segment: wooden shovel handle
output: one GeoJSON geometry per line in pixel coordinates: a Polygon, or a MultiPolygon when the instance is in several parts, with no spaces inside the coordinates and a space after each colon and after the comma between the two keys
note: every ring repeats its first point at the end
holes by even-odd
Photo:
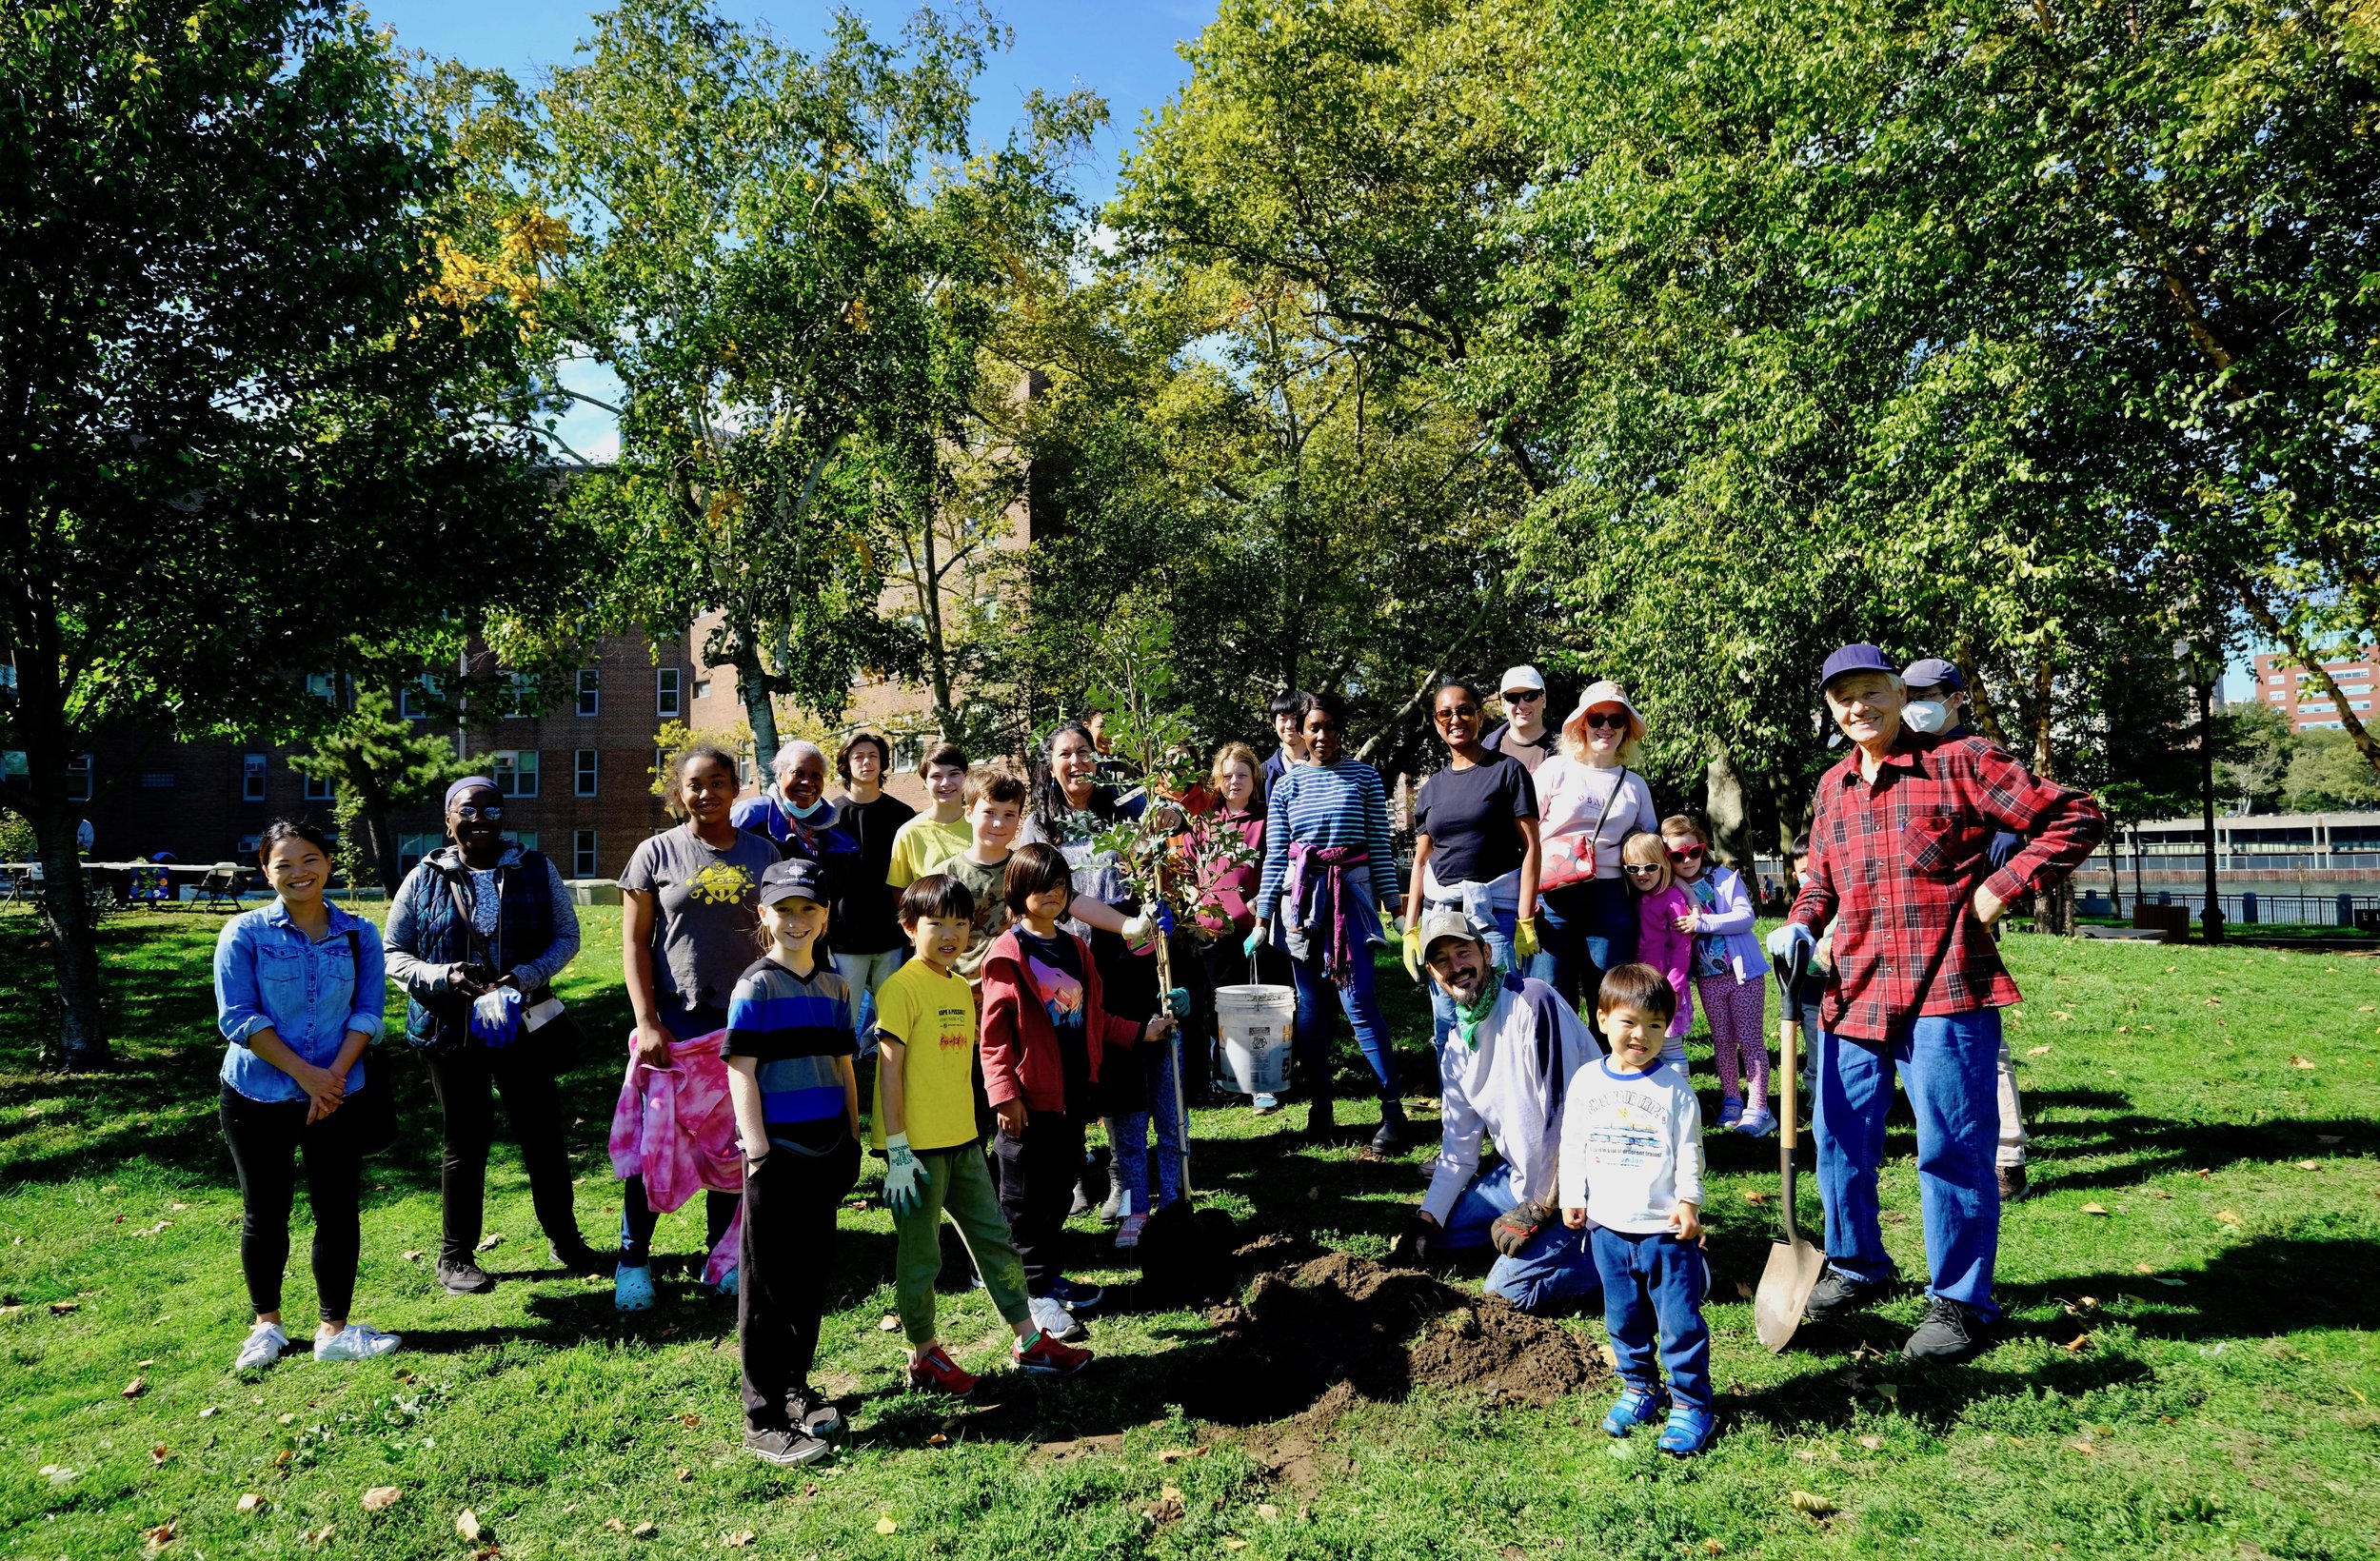
{"type": "Polygon", "coordinates": [[[1781,1148],[1789,1155],[1797,1143],[1798,1118],[1798,1072],[1797,1045],[1801,1026],[1796,1013],[1790,1011],[1780,1022],[1779,1065],[1782,1071],[1780,1092],[1782,1111],[1779,1128],[1781,1148]]]}

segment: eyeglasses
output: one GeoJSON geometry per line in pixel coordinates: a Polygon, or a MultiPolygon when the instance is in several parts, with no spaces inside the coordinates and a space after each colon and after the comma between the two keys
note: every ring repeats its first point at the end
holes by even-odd
{"type": "Polygon", "coordinates": [[[1632,876],[1641,876],[1656,874],[1661,870],[1660,864],[1625,864],[1622,872],[1632,876]]]}
{"type": "Polygon", "coordinates": [[[1458,719],[1473,719],[1479,714],[1478,705],[1469,702],[1459,702],[1452,706],[1440,708],[1434,713],[1437,724],[1445,725],[1458,719]]]}
{"type": "Polygon", "coordinates": [[[1705,854],[1705,847],[1698,844],[1681,848],[1672,848],[1667,851],[1670,860],[1676,862],[1685,862],[1702,858],[1705,854]]]}
{"type": "Polygon", "coordinates": [[[459,820],[467,821],[498,821],[504,817],[503,806],[491,804],[485,807],[467,804],[455,809],[455,816],[459,820]]]}
{"type": "Polygon", "coordinates": [[[1627,730],[1631,724],[1631,720],[1625,713],[1612,714],[1592,711],[1584,719],[1584,725],[1592,729],[1608,729],[1627,730]]]}
{"type": "Polygon", "coordinates": [[[1544,690],[1514,690],[1503,692],[1500,697],[1507,703],[1538,701],[1544,699],[1544,690]]]}

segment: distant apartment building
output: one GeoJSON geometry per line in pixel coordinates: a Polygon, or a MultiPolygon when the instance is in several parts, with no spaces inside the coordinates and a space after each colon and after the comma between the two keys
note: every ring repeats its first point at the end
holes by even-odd
{"type": "MultiPolygon", "coordinates": [[[[2254,659],[2257,701],[2288,717],[2293,731],[2342,728],[2338,706],[2308,671],[2284,655],[2260,652],[2254,659]]],[[[2376,666],[2380,666],[2380,651],[2367,649],[2359,660],[2326,661],[2323,665],[2350,711],[2369,724],[2371,716],[2376,666]]]]}

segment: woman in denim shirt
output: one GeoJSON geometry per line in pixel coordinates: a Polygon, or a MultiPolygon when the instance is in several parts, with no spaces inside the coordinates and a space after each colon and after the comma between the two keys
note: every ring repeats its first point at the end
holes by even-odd
{"type": "Polygon", "coordinates": [[[311,825],[283,820],[268,827],[258,855],[276,901],[229,919],[220,933],[213,967],[219,1027],[229,1041],[221,1069],[220,1111],[244,1198],[241,1256],[256,1321],[235,1362],[237,1370],[271,1365],[288,1346],[279,1304],[298,1161],[303,1160],[315,1228],[311,1257],[321,1319],[312,1347],[316,1360],[367,1359],[395,1350],[400,1339],[348,1319],[360,1248],[359,1206],[363,1147],[355,1100],[367,1085],[362,1054],[384,1028],[386,967],[377,928],[323,899],[330,868],[328,838],[311,825]]]}

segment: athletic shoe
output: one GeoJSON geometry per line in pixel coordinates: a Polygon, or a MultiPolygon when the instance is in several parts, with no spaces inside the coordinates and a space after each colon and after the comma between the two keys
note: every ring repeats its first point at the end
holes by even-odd
{"type": "Polygon", "coordinates": [[[1048,1294],[1070,1313],[1087,1313],[1099,1307],[1104,1298],[1103,1288],[1095,1284],[1080,1282],[1061,1275],[1052,1279],[1048,1294]]]}
{"type": "Polygon", "coordinates": [[[1019,1371],[1032,1375],[1070,1375],[1080,1371],[1092,1360],[1091,1352],[1063,1343],[1044,1332],[1038,1334],[1029,1344],[1021,1341],[1012,1344],[1012,1357],[1019,1371]]]}
{"type": "Polygon", "coordinates": [[[256,1324],[241,1348],[235,1362],[235,1370],[244,1371],[268,1367],[276,1363],[287,1350],[288,1341],[283,1327],[278,1323],[261,1322],[256,1324]]]}
{"type": "Polygon", "coordinates": [[[1252,1108],[1255,1115],[1266,1116],[1278,1113],[1281,1108],[1281,1103],[1277,1096],[1269,1094],[1258,1094],[1252,1097],[1252,1108]]]}
{"type": "Polygon", "coordinates": [[[1068,1340],[1084,1336],[1087,1333],[1085,1326],[1052,1296],[1032,1297],[1029,1304],[1032,1319],[1044,1337],[1068,1340]]]}
{"type": "Polygon", "coordinates": [[[1933,1303],[1926,1317],[1906,1342],[1903,1353],[1906,1358],[1938,1364],[1955,1364],[1968,1360],[1991,1346],[1993,1331],[1992,1323],[1972,1307],[1954,1301],[1936,1298],[1933,1303]]]}
{"type": "Polygon", "coordinates": [[[812,1464],[827,1456],[831,1450],[827,1441],[788,1426],[773,1426],[761,1429],[747,1429],[743,1439],[745,1451],[762,1461],[779,1467],[798,1467],[812,1464]]]}
{"type": "Polygon", "coordinates": [[[1715,1433],[1716,1421],[1713,1413],[1675,1404],[1671,1409],[1656,1445],[1659,1451],[1681,1457],[1695,1455],[1705,1448],[1715,1433]]]}
{"type": "Polygon", "coordinates": [[[1821,1323],[1862,1311],[1885,1294],[1888,1287],[1885,1283],[1860,1280],[1830,1265],[1814,1287],[1805,1305],[1804,1321],[1821,1323]]]}
{"type": "Polygon", "coordinates": [[[1136,1213],[1124,1217],[1120,1223],[1115,1241],[1116,1248],[1121,1251],[1134,1250],[1139,1246],[1142,1230],[1149,1218],[1148,1215],[1136,1213]]]}
{"type": "Polygon", "coordinates": [[[485,1294],[496,1288],[494,1279],[468,1258],[452,1260],[442,1258],[437,1263],[436,1275],[440,1283],[451,1294],[485,1294]]]}
{"type": "Polygon", "coordinates": [[[1717,1124],[1718,1129],[1722,1131],[1732,1130],[1745,1114],[1744,1103],[1740,1097],[1723,1097],[1717,1124]]]}
{"type": "Polygon", "coordinates": [[[1735,1125],[1735,1131],[1748,1136],[1760,1137],[1768,1136],[1777,1131],[1777,1119],[1771,1112],[1762,1109],[1747,1112],[1735,1125]]]}
{"type": "Polygon", "coordinates": [[[314,1359],[324,1362],[342,1362],[376,1358],[395,1351],[401,1347],[401,1336],[376,1331],[365,1325],[351,1322],[328,1337],[318,1334],[313,1345],[314,1359]]]}
{"type": "Polygon", "coordinates": [[[906,1379],[911,1388],[959,1396],[971,1393],[979,1380],[955,1364],[940,1345],[936,1345],[922,1356],[911,1360],[906,1367],[906,1379]]]}
{"type": "Polygon", "coordinates": [[[1602,1429],[1613,1437],[1624,1437],[1639,1427],[1651,1424],[1670,1405],[1667,1393],[1656,1386],[1649,1388],[1631,1385],[1626,1387],[1602,1421],[1602,1429]]]}
{"type": "Polygon", "coordinates": [[[657,1294],[649,1265],[629,1266],[624,1263],[615,1268],[615,1309],[624,1313],[648,1312],[656,1305],[657,1294]]]}
{"type": "Polygon", "coordinates": [[[1384,1155],[1399,1154],[1411,1146],[1412,1136],[1401,1103],[1397,1101],[1383,1102],[1381,1124],[1370,1141],[1370,1147],[1377,1153],[1384,1155]]]}
{"type": "Polygon", "coordinates": [[[809,1436],[821,1439],[830,1439],[844,1433],[847,1426],[841,1411],[829,1400],[820,1395],[810,1387],[803,1385],[788,1394],[785,1403],[787,1420],[809,1436]]]}
{"type": "Polygon", "coordinates": [[[548,1241],[549,1259],[557,1266],[577,1276],[599,1276],[610,1263],[605,1256],[583,1241],[565,1251],[559,1243],[548,1241]]]}
{"type": "Polygon", "coordinates": [[[2028,1195],[2028,1174],[2025,1165],[1996,1167],[1996,1175],[2001,1199],[2004,1204],[2021,1201],[2028,1195]]]}
{"type": "Polygon", "coordinates": [[[730,1298],[738,1296],[740,1282],[740,1268],[730,1268],[722,1276],[715,1287],[719,1294],[730,1298]]]}
{"type": "Polygon", "coordinates": [[[1128,1195],[1120,1179],[1112,1183],[1105,1200],[1099,1206],[1098,1216],[1103,1224],[1118,1225],[1124,1218],[1123,1200],[1128,1195]]]}

